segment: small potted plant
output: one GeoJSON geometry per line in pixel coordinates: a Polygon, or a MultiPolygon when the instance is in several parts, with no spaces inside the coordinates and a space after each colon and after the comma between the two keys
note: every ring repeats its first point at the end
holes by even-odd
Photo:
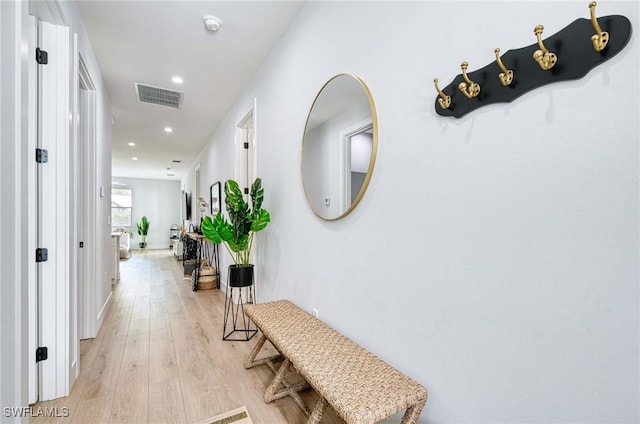
{"type": "Polygon", "coordinates": [[[140,221],[136,224],[137,226],[138,234],[142,237],[142,241],[139,243],[139,247],[142,249],[146,248],[147,243],[146,242],[146,237],[148,233],[149,227],[149,222],[146,216],[143,216],[140,221]]]}
{"type": "Polygon", "coordinates": [[[206,216],[202,219],[201,231],[205,238],[213,243],[223,243],[234,260],[234,265],[229,265],[229,284],[233,287],[245,287],[253,284],[253,265],[249,263],[255,233],[265,229],[270,221],[270,213],[262,207],[264,196],[264,190],[261,185],[261,179],[257,177],[251,187],[250,193],[251,205],[247,203],[237,182],[233,180],[226,180],[224,188],[226,209],[230,220],[224,217],[220,211],[214,217],[206,216]]]}

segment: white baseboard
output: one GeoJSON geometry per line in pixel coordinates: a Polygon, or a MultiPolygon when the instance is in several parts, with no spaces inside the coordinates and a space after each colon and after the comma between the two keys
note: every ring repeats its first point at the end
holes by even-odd
{"type": "Polygon", "coordinates": [[[113,294],[113,291],[111,291],[108,297],[97,316],[96,323],[96,336],[100,329],[110,305],[111,305],[112,298],[113,294]]]}

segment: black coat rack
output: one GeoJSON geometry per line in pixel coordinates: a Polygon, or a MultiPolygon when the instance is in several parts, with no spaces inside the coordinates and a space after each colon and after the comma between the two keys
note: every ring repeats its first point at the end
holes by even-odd
{"type": "Polygon", "coordinates": [[[433,81],[439,94],[435,101],[436,114],[459,118],[481,107],[495,103],[512,101],[530,91],[551,83],[582,78],[593,68],[611,58],[624,49],[631,37],[631,23],[625,16],[617,15],[607,16],[595,19],[595,2],[591,2],[589,6],[591,11],[591,19],[580,18],[545,40],[540,39],[544,28],[540,25],[533,30],[539,41],[529,46],[509,51],[499,57],[500,49],[495,50],[496,60],[482,68],[466,74],[467,62],[461,65],[463,72],[442,90],[438,88],[437,79],[433,81]]]}

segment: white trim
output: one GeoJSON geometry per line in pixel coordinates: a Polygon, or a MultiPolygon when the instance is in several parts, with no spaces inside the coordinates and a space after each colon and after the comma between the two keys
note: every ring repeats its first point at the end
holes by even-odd
{"type": "Polygon", "coordinates": [[[111,291],[108,297],[100,311],[97,316],[97,322],[101,322],[103,321],[110,306],[112,301],[113,291],[111,291]]]}
{"type": "MultiPolygon", "coordinates": [[[[22,43],[27,40],[26,22],[23,26],[23,19],[26,15],[27,2],[0,2],[0,141],[0,196],[3,200],[3,205],[0,209],[0,221],[3,225],[3,235],[5,242],[0,245],[0,274],[3,280],[0,289],[0,341],[0,380],[2,387],[0,394],[0,405],[16,407],[27,406],[28,398],[28,363],[28,286],[23,279],[28,275],[27,252],[28,244],[23,242],[24,232],[29,226],[23,212],[28,205],[24,191],[27,187],[27,158],[34,158],[25,150],[28,143],[28,122],[25,118],[28,114],[27,94],[28,90],[28,80],[22,76],[28,68],[28,45],[22,43]]],[[[28,419],[2,418],[3,422],[28,422],[28,419]]]]}
{"type": "Polygon", "coordinates": [[[79,339],[85,339],[95,337],[102,321],[96,310],[98,306],[96,298],[97,287],[96,286],[99,281],[95,266],[96,260],[96,236],[97,232],[96,223],[96,200],[97,196],[95,173],[89,171],[96,168],[96,99],[95,86],[82,57],[79,56],[79,81],[87,90],[79,90],[78,119],[83,116],[85,120],[80,122],[78,143],[83,143],[82,155],[77,161],[83,161],[84,167],[84,176],[79,174],[77,178],[83,178],[84,187],[83,194],[84,211],[83,240],[77,239],[76,242],[83,241],[85,246],[79,250],[84,256],[84,270],[83,275],[79,276],[78,299],[79,339]],[[96,274],[92,276],[92,270],[96,274]]]}
{"type": "Polygon", "coordinates": [[[69,299],[69,341],[69,385],[70,389],[80,373],[79,364],[78,301],[78,232],[78,161],[78,141],[79,137],[77,124],[78,114],[79,72],[79,61],[78,38],[76,32],[72,36],[71,72],[69,76],[71,92],[71,113],[69,121],[69,130],[71,135],[69,149],[69,169],[68,173],[69,177],[68,185],[69,189],[69,236],[68,243],[69,255],[68,268],[70,294],[69,299]]]}
{"type": "MultiPolygon", "coordinates": [[[[27,279],[28,283],[29,349],[28,367],[29,371],[29,404],[35,403],[38,399],[38,390],[39,378],[35,358],[35,353],[38,341],[38,299],[37,276],[35,257],[35,250],[37,246],[37,235],[36,231],[37,215],[37,197],[36,164],[35,160],[27,158],[26,162],[27,182],[27,206],[26,210],[27,228],[26,234],[27,246],[27,255],[26,255],[28,271],[27,279]]],[[[35,152],[37,141],[37,65],[34,54],[28,56],[27,76],[28,82],[27,106],[28,110],[28,133],[27,152],[35,152]]],[[[36,47],[37,33],[36,19],[32,16],[26,16],[25,21],[27,26],[28,40],[28,52],[34,52],[36,47]]]]}

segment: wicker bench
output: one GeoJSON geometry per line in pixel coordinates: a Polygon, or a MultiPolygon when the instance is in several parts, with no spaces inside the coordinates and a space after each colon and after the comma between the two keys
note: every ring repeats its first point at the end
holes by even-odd
{"type": "Polygon", "coordinates": [[[245,363],[246,369],[259,365],[267,365],[277,374],[263,396],[266,403],[290,395],[309,417],[307,423],[318,423],[327,404],[331,405],[338,415],[348,423],[374,423],[406,409],[402,423],[416,423],[427,400],[427,391],[424,387],[289,301],[281,300],[245,306],[245,313],[263,333],[245,363]],[[313,387],[320,398],[312,412],[308,411],[297,392],[313,387]],[[255,358],[267,339],[281,355],[259,359],[255,358]],[[304,384],[292,385],[284,377],[292,366],[306,380],[304,384]],[[273,364],[280,360],[284,360],[278,369],[273,364]]]}

